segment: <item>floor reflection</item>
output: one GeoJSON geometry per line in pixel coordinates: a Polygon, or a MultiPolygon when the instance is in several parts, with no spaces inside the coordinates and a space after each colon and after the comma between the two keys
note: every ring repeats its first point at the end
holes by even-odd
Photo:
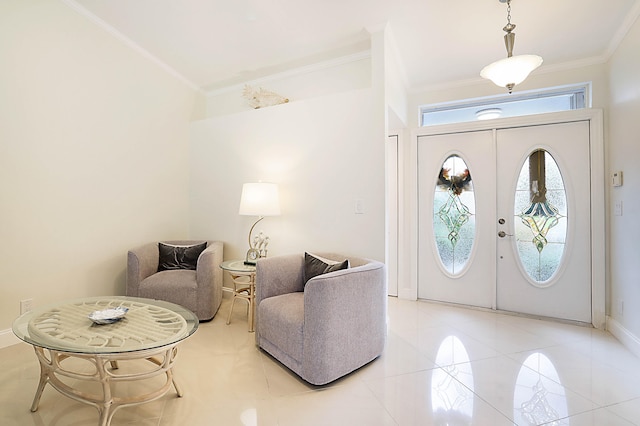
{"type": "Polygon", "coordinates": [[[243,426],[254,426],[258,425],[257,414],[257,412],[255,408],[250,408],[245,410],[241,413],[240,420],[243,426]]]}
{"type": "Polygon", "coordinates": [[[472,419],[474,406],[473,379],[473,374],[468,354],[463,343],[456,336],[447,336],[439,346],[435,362],[443,368],[433,369],[431,385],[432,407],[437,424],[470,424],[472,419]],[[467,387],[455,378],[464,374],[467,387]]]}
{"type": "Polygon", "coordinates": [[[568,417],[567,399],[557,371],[555,367],[548,357],[540,353],[534,353],[525,360],[517,376],[514,392],[514,418],[518,424],[535,425],[543,424],[555,426],[562,424],[559,420],[568,417]]]}
{"type": "MultiPolygon", "coordinates": [[[[569,424],[567,398],[558,373],[554,365],[546,355],[536,352],[527,357],[523,363],[510,372],[511,378],[504,382],[507,386],[504,390],[508,392],[506,402],[513,397],[513,420],[516,424],[524,426],[545,424],[555,426],[569,424]],[[508,389],[514,389],[511,397],[508,389]]],[[[474,399],[477,393],[493,393],[488,389],[474,389],[478,386],[485,387],[491,383],[495,386],[496,382],[475,383],[474,374],[470,357],[464,344],[458,337],[451,335],[443,339],[438,348],[435,362],[440,368],[433,369],[431,380],[431,401],[434,418],[437,424],[472,424],[474,416],[474,399]]]]}

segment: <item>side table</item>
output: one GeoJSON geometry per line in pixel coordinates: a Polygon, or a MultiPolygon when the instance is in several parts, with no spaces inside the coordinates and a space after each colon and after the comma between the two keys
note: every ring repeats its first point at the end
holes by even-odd
{"type": "Polygon", "coordinates": [[[254,332],[255,318],[254,320],[255,310],[255,286],[256,266],[245,264],[243,260],[232,260],[223,262],[220,266],[223,270],[227,271],[232,279],[233,283],[233,298],[226,324],[229,324],[233,310],[236,299],[246,300],[248,304],[248,324],[249,332],[254,332]]]}

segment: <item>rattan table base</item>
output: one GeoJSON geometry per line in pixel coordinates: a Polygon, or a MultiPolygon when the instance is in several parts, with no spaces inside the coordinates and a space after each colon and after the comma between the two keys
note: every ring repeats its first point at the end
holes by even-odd
{"type": "Polygon", "coordinates": [[[45,386],[49,384],[60,393],[74,400],[94,406],[99,412],[99,426],[110,426],[113,415],[119,408],[146,403],[161,398],[173,387],[180,398],[183,394],[174,379],[173,370],[177,355],[177,345],[197,330],[198,322],[196,315],[178,305],[155,300],[123,297],[97,297],[59,303],[19,317],[14,323],[14,333],[26,342],[33,345],[40,367],[40,379],[30,410],[37,411],[45,386]],[[110,309],[117,307],[128,309],[125,317],[106,324],[94,324],[89,317],[92,311],[110,309]]]}
{"type": "Polygon", "coordinates": [[[155,400],[166,394],[173,385],[179,398],[184,394],[173,378],[173,366],[176,359],[177,351],[177,343],[169,346],[142,351],[123,353],[101,354],[85,354],[57,351],[34,346],[41,370],[39,384],[31,408],[32,412],[36,412],[44,389],[47,383],[67,397],[96,407],[99,413],[99,426],[108,426],[116,410],[122,407],[141,404],[155,400]],[[165,379],[160,386],[144,394],[132,396],[116,396],[114,390],[114,385],[119,382],[132,382],[148,380],[159,375],[166,375],[165,379]],[[149,369],[144,369],[138,372],[119,374],[118,361],[139,360],[147,360],[154,365],[149,369]],[[88,372],[85,364],[79,369],[67,368],[62,362],[75,358],[88,361],[94,371],[88,372]],[[95,382],[99,391],[94,392],[87,392],[78,390],[78,383],[71,385],[65,381],[76,380],[82,382],[95,382]]]}

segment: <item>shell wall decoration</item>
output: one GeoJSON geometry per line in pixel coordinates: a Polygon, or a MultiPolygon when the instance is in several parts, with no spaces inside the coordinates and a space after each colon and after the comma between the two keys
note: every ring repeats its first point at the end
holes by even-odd
{"type": "Polygon", "coordinates": [[[252,108],[257,109],[265,107],[277,105],[289,102],[289,99],[278,94],[260,87],[256,89],[249,85],[245,85],[243,92],[243,97],[247,99],[248,103],[252,108]]]}

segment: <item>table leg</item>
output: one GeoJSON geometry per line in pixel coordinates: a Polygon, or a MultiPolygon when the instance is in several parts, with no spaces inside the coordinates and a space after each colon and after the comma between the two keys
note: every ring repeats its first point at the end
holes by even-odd
{"type": "Polygon", "coordinates": [[[249,332],[254,332],[255,322],[255,275],[252,275],[251,278],[249,292],[249,307],[248,320],[249,332]]]}
{"type": "Polygon", "coordinates": [[[255,273],[239,273],[229,272],[230,275],[233,281],[234,288],[233,289],[233,296],[226,324],[230,324],[230,322],[235,302],[239,298],[248,302],[248,332],[254,332],[254,324],[255,308],[254,304],[255,298],[255,273]]]}
{"type": "MultiPolygon", "coordinates": [[[[30,410],[33,412],[37,411],[42,394],[45,387],[48,382],[48,373],[47,366],[42,363],[42,360],[40,363],[40,377],[38,386],[30,410]]],[[[40,359],[40,355],[38,352],[38,346],[33,348],[36,349],[36,354],[40,359]]]]}

